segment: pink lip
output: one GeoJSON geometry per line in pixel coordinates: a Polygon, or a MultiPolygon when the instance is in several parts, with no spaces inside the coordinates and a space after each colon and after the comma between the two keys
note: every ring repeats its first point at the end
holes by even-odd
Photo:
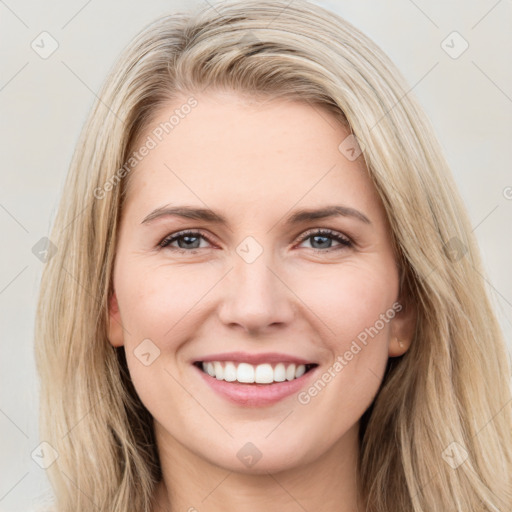
{"type": "Polygon", "coordinates": [[[291,364],[293,363],[298,364],[314,364],[315,362],[287,354],[281,353],[268,353],[252,354],[238,351],[238,352],[223,353],[213,354],[195,359],[196,362],[227,361],[240,362],[244,362],[255,365],[266,363],[277,363],[281,362],[291,364]]]}
{"type": "MultiPolygon", "coordinates": [[[[255,407],[269,406],[291,395],[296,394],[303,388],[315,373],[318,366],[312,369],[300,377],[291,381],[278,382],[270,384],[244,384],[236,382],[228,382],[212,377],[193,364],[195,371],[199,372],[200,376],[210,388],[223,397],[235,404],[240,406],[255,407]]],[[[214,358],[215,361],[223,360],[214,358]]],[[[234,359],[225,359],[232,361],[234,359]]]]}

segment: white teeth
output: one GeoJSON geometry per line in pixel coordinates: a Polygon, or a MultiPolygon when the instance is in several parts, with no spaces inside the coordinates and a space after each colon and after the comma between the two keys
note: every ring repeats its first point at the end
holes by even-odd
{"type": "Polygon", "coordinates": [[[305,372],[305,365],[299,365],[296,369],[295,374],[295,378],[298,378],[302,376],[305,372]]]}
{"type": "Polygon", "coordinates": [[[228,382],[232,382],[236,380],[237,378],[237,369],[236,367],[233,363],[229,362],[225,364],[224,371],[224,380],[228,382]]]}
{"type": "Polygon", "coordinates": [[[218,380],[223,380],[224,376],[224,373],[223,368],[220,362],[214,362],[214,366],[215,376],[218,380]]]}
{"type": "Polygon", "coordinates": [[[214,377],[215,375],[215,371],[213,363],[209,362],[207,363],[206,364],[206,368],[205,368],[203,363],[203,368],[210,376],[214,377]]]}
{"type": "Polygon", "coordinates": [[[278,363],[274,369],[274,380],[277,382],[282,382],[286,380],[286,369],[284,364],[282,363],[278,363]]]}
{"type": "Polygon", "coordinates": [[[286,380],[290,381],[300,377],[306,372],[306,365],[301,365],[278,363],[274,367],[270,364],[266,363],[257,365],[253,365],[246,363],[224,362],[215,361],[213,362],[203,362],[202,367],[205,372],[212,377],[229,382],[237,381],[241,383],[250,383],[267,384],[275,382],[283,382],[286,380]]]}
{"type": "Polygon", "coordinates": [[[254,383],[254,377],[255,371],[253,366],[249,364],[245,363],[239,363],[237,370],[237,381],[243,383],[254,383]]]}
{"type": "Polygon", "coordinates": [[[255,379],[254,379],[256,383],[269,383],[273,382],[274,378],[274,373],[271,364],[261,364],[256,367],[255,374],[255,379]]]}

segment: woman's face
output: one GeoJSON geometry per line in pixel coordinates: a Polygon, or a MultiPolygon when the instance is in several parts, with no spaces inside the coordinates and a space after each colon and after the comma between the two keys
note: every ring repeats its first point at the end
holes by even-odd
{"type": "Polygon", "coordinates": [[[399,303],[398,274],[382,203],[367,173],[362,155],[358,157],[352,136],[328,112],[304,103],[278,100],[259,104],[228,92],[197,96],[197,105],[158,140],[155,129],[181,107],[178,102],[161,109],[155,122],[140,139],[142,147],[151,137],[156,144],[130,174],[130,187],[120,226],[114,273],[114,295],[110,303],[109,340],[115,346],[124,345],[131,377],[139,397],[153,416],[159,443],[176,447],[217,466],[241,472],[277,471],[309,463],[348,443],[353,446],[360,419],[379,389],[388,358],[405,353],[411,338],[412,320],[399,303]]]}

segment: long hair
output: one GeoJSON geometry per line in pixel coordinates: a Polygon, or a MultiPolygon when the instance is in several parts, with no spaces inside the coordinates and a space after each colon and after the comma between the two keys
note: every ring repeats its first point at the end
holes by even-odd
{"type": "Polygon", "coordinates": [[[400,285],[417,309],[416,331],[410,349],[402,357],[390,358],[381,387],[361,422],[358,476],[368,512],[512,511],[512,418],[508,352],[484,285],[484,272],[468,218],[433,129],[401,74],[378,46],[343,18],[305,1],[253,0],[227,3],[162,17],[145,28],[130,44],[113,67],[86,122],[76,148],[50,238],[58,249],[44,267],[36,323],[36,360],[41,384],[40,435],[59,455],[47,470],[58,512],[149,512],[155,485],[162,478],[151,418],[130,381],[123,348],[113,348],[106,335],[118,225],[128,182],[136,167],[134,151],[159,108],[175,98],[189,98],[206,89],[231,89],[250,97],[300,100],[333,113],[362,144],[367,169],[385,207],[400,268],[400,285]]]}

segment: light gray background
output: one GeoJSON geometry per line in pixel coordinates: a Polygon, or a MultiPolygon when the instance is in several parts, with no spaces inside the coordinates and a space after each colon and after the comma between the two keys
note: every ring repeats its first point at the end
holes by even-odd
{"type": "MultiPolygon", "coordinates": [[[[0,0],[0,93],[2,144],[0,203],[0,230],[2,239],[0,257],[0,317],[1,335],[0,374],[0,512],[30,510],[48,488],[44,471],[31,458],[31,453],[39,444],[37,424],[38,390],[33,354],[33,325],[36,299],[42,264],[30,251],[35,243],[48,233],[53,220],[72,152],[85,117],[114,59],[136,33],[158,16],[189,5],[202,3],[155,0],[150,2],[82,0],[48,2],[0,0]],[[48,59],[42,59],[30,46],[42,31],[48,31],[60,45],[48,59]]],[[[345,0],[315,2],[342,15],[373,38],[397,64],[433,122],[469,212],[486,267],[488,285],[508,342],[512,347],[512,276],[510,271],[511,255],[512,188],[512,69],[510,63],[512,52],[512,0],[445,1],[409,0],[345,0]],[[458,59],[451,58],[440,45],[454,31],[458,31],[470,46],[458,59]]]]}

